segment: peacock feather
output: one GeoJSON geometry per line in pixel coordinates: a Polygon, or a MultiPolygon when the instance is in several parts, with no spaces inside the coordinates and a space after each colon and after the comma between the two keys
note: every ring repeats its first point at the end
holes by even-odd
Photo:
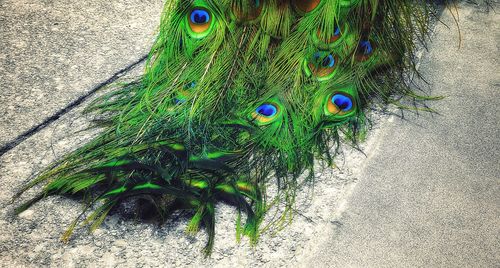
{"type": "Polygon", "coordinates": [[[205,250],[209,255],[214,243],[216,203],[223,202],[232,205],[238,210],[237,232],[239,237],[247,235],[252,243],[257,242],[264,217],[272,206],[282,206],[283,216],[291,212],[296,192],[302,187],[301,176],[307,174],[305,181],[314,177],[314,159],[332,163],[340,143],[355,145],[365,134],[368,124],[364,113],[371,102],[399,103],[427,99],[413,92],[405,79],[407,73],[415,71],[415,53],[418,43],[424,43],[434,8],[426,0],[173,0],[166,2],[157,39],[151,50],[144,75],[136,81],[117,88],[93,102],[85,111],[99,116],[100,135],[62,158],[31,180],[19,194],[39,184],[45,185],[41,193],[18,208],[18,213],[48,195],[78,195],[88,202],[86,208],[62,237],[67,240],[78,223],[88,224],[92,230],[98,227],[109,213],[121,203],[132,198],[151,204],[160,218],[165,218],[177,211],[192,211],[192,217],[187,227],[188,233],[196,233],[202,225],[210,235],[205,250]],[[279,193],[271,196],[267,190],[273,182],[279,193]]]}

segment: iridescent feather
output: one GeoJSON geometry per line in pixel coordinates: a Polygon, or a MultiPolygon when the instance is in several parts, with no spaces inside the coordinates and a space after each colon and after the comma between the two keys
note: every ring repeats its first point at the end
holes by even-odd
{"type": "Polygon", "coordinates": [[[307,171],[310,177],[314,175],[314,158],[332,163],[334,156],[330,149],[343,140],[354,145],[366,129],[364,112],[373,99],[387,103],[402,99],[421,100],[404,81],[404,73],[415,71],[414,56],[417,45],[415,40],[425,40],[433,8],[427,1],[413,0],[290,0],[175,0],[167,2],[161,21],[158,38],[152,49],[144,75],[137,81],[116,89],[95,101],[87,110],[105,120],[101,135],[65,156],[38,175],[20,193],[40,183],[45,185],[42,193],[18,208],[19,213],[47,195],[84,195],[91,213],[84,219],[77,218],[65,235],[66,240],[80,219],[94,230],[116,206],[128,199],[141,197],[151,203],[159,216],[166,217],[179,210],[192,211],[193,215],[187,227],[188,232],[195,233],[203,224],[209,235],[205,253],[210,253],[214,243],[216,203],[222,202],[234,205],[241,214],[246,214],[246,222],[237,224],[238,235],[247,235],[254,244],[258,240],[261,221],[272,204],[283,204],[285,214],[289,213],[299,186],[299,177],[307,171]],[[278,183],[279,195],[272,197],[265,190],[273,177],[278,183]]]}

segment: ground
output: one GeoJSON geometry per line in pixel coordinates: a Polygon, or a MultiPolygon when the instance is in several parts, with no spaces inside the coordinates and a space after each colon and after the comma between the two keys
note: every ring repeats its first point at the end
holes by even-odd
{"type": "Polygon", "coordinates": [[[290,267],[497,267],[500,263],[500,123],[499,68],[500,17],[495,11],[487,12],[471,4],[461,3],[457,10],[445,10],[433,33],[428,49],[422,53],[419,68],[429,84],[419,83],[436,95],[446,96],[444,100],[429,103],[439,114],[401,112],[391,106],[385,111],[372,111],[373,130],[362,146],[363,153],[345,148],[336,168],[328,167],[318,175],[314,191],[301,193],[294,222],[277,234],[265,233],[254,249],[245,241],[236,244],[234,226],[236,217],[232,208],[220,204],[217,216],[218,226],[214,254],[206,260],[201,253],[206,237],[202,232],[193,238],[184,235],[185,219],[181,218],[161,226],[112,216],[91,236],[81,228],[69,243],[62,243],[58,238],[82,208],[78,200],[52,196],[18,216],[13,216],[11,198],[29,176],[75,146],[82,144],[93,133],[76,135],[89,121],[79,114],[95,90],[121,76],[132,77],[142,72],[141,62],[153,40],[162,6],[161,1],[46,1],[36,2],[11,0],[0,2],[0,78],[2,82],[0,131],[0,264],[5,267],[66,266],[70,267],[103,266],[108,267],[203,266],[228,267],[243,266],[290,267]],[[451,14],[458,11],[460,35],[451,14]]]}

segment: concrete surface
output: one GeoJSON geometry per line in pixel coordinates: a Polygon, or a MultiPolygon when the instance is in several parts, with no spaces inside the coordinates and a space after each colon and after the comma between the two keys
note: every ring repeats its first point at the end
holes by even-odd
{"type": "MultiPolygon", "coordinates": [[[[6,153],[0,159],[0,266],[11,267],[159,267],[416,267],[496,267],[500,264],[499,165],[499,134],[500,120],[498,88],[500,81],[498,70],[499,15],[492,12],[488,14],[481,13],[469,5],[461,5],[460,11],[463,47],[457,50],[457,31],[439,25],[428,53],[424,55],[421,69],[432,84],[433,93],[447,95],[447,99],[432,104],[441,115],[422,114],[419,118],[405,112],[405,120],[375,112],[371,115],[375,126],[362,148],[368,156],[346,148],[339,160],[339,169],[327,168],[317,176],[314,192],[300,192],[296,216],[293,223],[277,234],[265,233],[256,248],[251,248],[246,240],[239,244],[235,242],[234,224],[236,216],[232,208],[222,205],[218,206],[215,252],[210,259],[203,259],[201,251],[207,237],[202,233],[188,238],[184,232],[186,221],[181,217],[162,226],[125,219],[118,215],[109,217],[101,228],[91,235],[81,228],[67,244],[58,241],[61,235],[82,208],[78,201],[60,197],[51,197],[39,203],[18,217],[12,217],[11,197],[32,173],[36,172],[64,153],[88,140],[93,133],[77,132],[88,125],[88,118],[78,116],[83,104],[6,153]]],[[[442,19],[451,26],[451,17],[446,12],[442,19]]],[[[22,86],[25,80],[17,80],[12,84],[22,86]]],[[[94,73],[85,78],[96,82],[94,73]]],[[[138,66],[130,76],[141,72],[138,66]]]]}
{"type": "MultiPolygon", "coordinates": [[[[100,229],[89,235],[85,228],[79,228],[71,240],[65,244],[59,240],[64,231],[80,212],[82,206],[77,200],[61,197],[50,197],[38,203],[18,217],[11,215],[16,203],[11,204],[11,196],[25,183],[27,178],[69,150],[84,143],[93,133],[78,132],[88,126],[89,118],[79,116],[83,104],[5,154],[0,159],[0,227],[0,264],[9,267],[37,267],[41,266],[62,267],[207,267],[285,267],[300,260],[303,246],[313,243],[317,237],[322,236],[328,227],[337,224],[333,216],[336,212],[335,207],[342,203],[344,196],[356,180],[352,175],[352,170],[358,169],[364,158],[362,153],[346,149],[345,153],[349,158],[340,170],[326,168],[324,172],[317,175],[314,193],[307,191],[300,193],[297,199],[297,214],[292,224],[276,234],[268,232],[263,235],[258,245],[254,248],[249,245],[247,239],[237,244],[235,231],[236,213],[234,209],[225,205],[218,205],[216,211],[216,238],[214,252],[208,260],[201,254],[207,238],[203,231],[193,237],[188,237],[185,232],[187,222],[186,218],[178,217],[161,226],[150,223],[141,222],[115,215],[108,218],[100,229]]],[[[376,139],[377,128],[364,145],[367,151],[376,139]]],[[[373,114],[374,121],[380,121],[379,115],[373,114]]],[[[29,198],[35,191],[30,191],[24,198],[29,198]]]]}
{"type": "MultiPolygon", "coordinates": [[[[433,94],[447,96],[444,100],[432,103],[432,107],[439,111],[440,115],[422,114],[419,118],[406,112],[406,120],[393,119],[384,126],[377,146],[370,153],[365,167],[359,174],[360,179],[351,196],[346,201],[348,205],[340,220],[341,225],[333,230],[312,249],[313,253],[303,266],[314,267],[500,267],[500,72],[499,67],[500,15],[496,13],[483,14],[472,8],[463,6],[459,9],[460,27],[463,34],[462,48],[457,49],[457,32],[442,25],[437,26],[434,39],[419,68],[432,86],[433,94]]],[[[453,20],[449,12],[445,12],[441,20],[449,25],[453,25],[453,20]]]]}
{"type": "Polygon", "coordinates": [[[0,147],[13,140],[20,134],[39,124],[72,101],[85,94],[98,84],[106,80],[116,72],[141,58],[147,53],[154,39],[162,8],[162,0],[115,0],[111,1],[99,0],[76,1],[72,0],[37,1],[29,0],[1,0],[0,6],[0,105],[2,113],[0,117],[0,147]]]}

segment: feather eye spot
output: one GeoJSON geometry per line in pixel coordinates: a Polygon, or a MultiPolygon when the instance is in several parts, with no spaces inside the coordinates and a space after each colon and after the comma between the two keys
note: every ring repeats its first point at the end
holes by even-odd
{"type": "Polygon", "coordinates": [[[190,19],[193,24],[205,24],[209,22],[211,18],[210,17],[210,13],[209,15],[208,11],[201,9],[193,9],[195,10],[191,11],[190,19]]]}
{"type": "Polygon", "coordinates": [[[211,13],[206,9],[202,7],[194,7],[189,13],[187,17],[190,35],[195,38],[202,38],[206,36],[209,32],[212,27],[213,23],[213,19],[211,13]]]}
{"type": "Polygon", "coordinates": [[[336,26],[335,27],[334,32],[334,36],[336,36],[336,37],[340,35],[341,33],[340,27],[336,26]]]}
{"type": "Polygon", "coordinates": [[[331,95],[328,100],[326,109],[328,115],[339,116],[346,116],[351,115],[351,114],[355,109],[355,104],[352,97],[349,94],[345,93],[340,93],[338,92],[331,95]]]}
{"type": "Polygon", "coordinates": [[[341,111],[345,112],[351,110],[353,106],[352,100],[348,97],[344,95],[340,94],[335,94],[337,95],[333,95],[331,100],[333,104],[335,104],[341,111]]]}
{"type": "Polygon", "coordinates": [[[331,54],[326,57],[324,58],[323,59],[321,63],[322,67],[326,68],[330,68],[334,67],[335,63],[335,59],[334,58],[331,54]]]}
{"type": "Polygon", "coordinates": [[[194,81],[191,82],[184,85],[184,89],[191,89],[195,87],[196,87],[197,83],[194,81]]]}
{"type": "Polygon", "coordinates": [[[337,61],[338,61],[337,57],[332,54],[322,51],[320,51],[313,54],[310,60],[306,60],[304,66],[305,72],[308,76],[312,75],[321,81],[326,80],[332,78],[335,72],[337,65],[337,61]]]}
{"type": "Polygon", "coordinates": [[[280,108],[277,104],[268,102],[269,103],[264,103],[257,107],[253,113],[252,114],[252,119],[259,125],[265,125],[273,122],[279,117],[280,113],[280,108]]]}
{"type": "Polygon", "coordinates": [[[184,103],[187,102],[188,97],[191,95],[190,90],[196,87],[197,84],[196,81],[191,81],[191,82],[184,84],[184,86],[177,92],[177,96],[173,98],[173,102],[175,105],[179,105],[184,103]]]}
{"type": "Polygon", "coordinates": [[[258,18],[260,15],[262,11],[263,7],[262,1],[260,0],[254,0],[252,4],[252,2],[248,3],[248,6],[244,6],[236,5],[233,6],[233,13],[239,21],[252,21],[258,18]]]}
{"type": "Polygon", "coordinates": [[[370,41],[366,40],[368,41],[361,41],[359,47],[360,45],[361,53],[364,55],[369,55],[373,52],[373,48],[370,42],[370,41]]]}
{"type": "Polygon", "coordinates": [[[311,34],[312,40],[317,48],[324,50],[331,50],[336,47],[346,42],[340,42],[349,37],[348,32],[349,34],[349,25],[345,23],[340,23],[334,25],[333,29],[325,29],[319,26],[316,31],[311,34]]]}
{"type": "Polygon", "coordinates": [[[180,105],[186,102],[186,99],[179,98],[175,98],[174,97],[173,102],[175,105],[180,105]]]}
{"type": "Polygon", "coordinates": [[[323,38],[321,29],[318,29],[316,34],[317,36],[317,41],[315,42],[321,42],[327,44],[331,44],[339,40],[342,36],[342,31],[340,27],[339,26],[335,26],[333,34],[329,37],[327,38],[323,38]]]}
{"type": "Polygon", "coordinates": [[[298,12],[301,13],[306,13],[310,12],[314,10],[318,7],[321,2],[321,0],[293,0],[293,5],[298,12]]]}
{"type": "Polygon", "coordinates": [[[374,44],[369,40],[363,40],[359,42],[358,45],[356,53],[356,59],[359,61],[365,61],[369,59],[373,54],[376,48],[374,44]]]}
{"type": "Polygon", "coordinates": [[[256,113],[262,116],[269,117],[276,115],[277,111],[277,107],[271,104],[263,104],[256,109],[256,113]]]}

